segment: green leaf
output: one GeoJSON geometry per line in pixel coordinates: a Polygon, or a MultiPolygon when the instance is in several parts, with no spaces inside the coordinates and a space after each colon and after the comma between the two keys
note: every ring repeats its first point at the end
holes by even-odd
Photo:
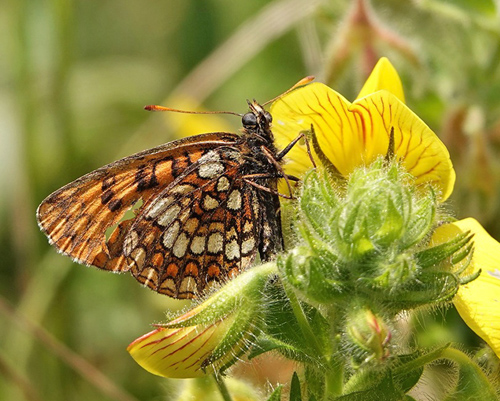
{"type": "Polygon", "coordinates": [[[394,401],[401,401],[405,396],[403,391],[395,386],[392,377],[391,372],[387,371],[386,375],[377,383],[371,387],[362,391],[358,391],[336,398],[336,401],[371,401],[375,400],[394,401]]]}
{"type": "MultiPolygon", "coordinates": [[[[317,358],[314,346],[310,338],[305,338],[298,322],[296,318],[289,300],[282,286],[277,284],[266,286],[265,317],[265,321],[264,330],[266,335],[282,343],[287,344],[287,347],[279,347],[280,351],[284,351],[286,356],[293,359],[304,360],[304,356],[308,355],[309,362],[317,358]],[[295,355],[291,355],[285,352],[293,349],[299,350],[299,354],[295,355]]],[[[315,319],[315,315],[319,313],[317,309],[308,304],[302,303],[301,305],[310,324],[315,319]]]]}
{"type": "MultiPolygon", "coordinates": [[[[401,391],[405,393],[411,390],[418,382],[423,374],[424,369],[423,365],[407,372],[403,372],[399,374],[394,374],[394,382],[397,383],[397,387],[401,389],[401,391]]],[[[415,354],[403,355],[397,357],[398,361],[398,365],[403,365],[406,363],[410,362],[420,356],[420,353],[413,353],[415,354]]]]}
{"type": "Polygon", "coordinates": [[[302,361],[310,361],[310,357],[306,355],[302,354],[301,350],[291,345],[277,339],[263,335],[257,338],[251,350],[247,356],[249,360],[258,356],[264,353],[274,350],[278,350],[290,359],[302,361]]]}
{"type": "Polygon", "coordinates": [[[301,391],[299,378],[296,372],[294,372],[292,377],[290,390],[290,394],[289,401],[302,401],[301,391]]]}
{"type": "Polygon", "coordinates": [[[432,267],[436,265],[460,250],[470,242],[473,236],[470,232],[465,232],[448,241],[415,254],[419,266],[425,269],[425,268],[432,267]]]}
{"type": "Polygon", "coordinates": [[[451,300],[458,290],[459,286],[459,281],[455,274],[443,272],[434,272],[430,273],[425,273],[418,276],[418,280],[413,280],[411,284],[402,288],[386,297],[385,302],[387,307],[394,308],[394,310],[411,309],[424,305],[429,305],[444,302],[451,300]]]}
{"type": "Polygon", "coordinates": [[[282,386],[280,385],[279,385],[268,398],[267,401],[280,401],[281,399],[282,386]]]}
{"type": "Polygon", "coordinates": [[[459,365],[458,381],[454,391],[443,401],[498,401],[499,398],[497,394],[496,387],[488,378],[478,365],[462,352],[456,349],[449,349],[446,358],[452,360],[459,365]]]}

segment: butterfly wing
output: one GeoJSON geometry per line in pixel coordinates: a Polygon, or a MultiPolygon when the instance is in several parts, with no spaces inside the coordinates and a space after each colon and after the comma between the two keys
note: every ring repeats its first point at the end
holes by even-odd
{"type": "Polygon", "coordinates": [[[141,200],[144,208],[189,166],[196,162],[206,151],[227,144],[235,144],[240,137],[230,133],[211,133],[186,138],[144,151],[117,161],[92,172],[74,181],[48,196],[38,207],[37,218],[40,228],[48,237],[50,242],[62,253],[71,257],[78,262],[114,271],[129,270],[122,250],[121,241],[127,229],[134,219],[122,221],[126,213],[141,200]],[[107,240],[106,235],[116,227],[107,240]]]}
{"type": "Polygon", "coordinates": [[[131,271],[137,280],[156,291],[177,298],[193,298],[215,283],[233,276],[250,266],[258,253],[265,259],[276,253],[281,247],[281,229],[277,196],[253,187],[244,180],[241,172],[244,168],[245,159],[238,148],[220,147],[207,153],[168,186],[156,199],[143,209],[129,229],[124,241],[124,253],[129,259],[131,271]]]}
{"type": "MultiPolygon", "coordinates": [[[[37,217],[41,228],[55,247],[78,262],[113,271],[130,271],[138,281],[158,292],[177,298],[192,298],[203,292],[210,285],[235,275],[250,266],[259,252],[263,260],[267,260],[282,249],[282,239],[278,196],[256,188],[245,181],[242,173],[246,162],[239,146],[240,136],[227,133],[214,133],[191,137],[136,154],[105,166],[67,185],[46,198],[38,208],[37,217]]],[[[269,179],[267,185],[276,190],[276,179],[269,179]]]]}

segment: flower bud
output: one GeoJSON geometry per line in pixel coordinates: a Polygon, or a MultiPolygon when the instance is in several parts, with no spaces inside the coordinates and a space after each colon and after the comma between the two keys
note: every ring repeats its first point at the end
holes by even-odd
{"type": "Polygon", "coordinates": [[[302,219],[297,224],[301,236],[306,244],[301,244],[280,260],[279,265],[290,283],[310,299],[319,303],[344,302],[351,303],[354,298],[375,301],[388,312],[393,313],[425,305],[449,301],[455,295],[462,280],[460,276],[462,271],[452,270],[444,261],[451,259],[454,264],[466,259],[471,249],[471,235],[464,234],[437,246],[429,246],[429,239],[438,223],[436,216],[439,202],[431,186],[417,187],[414,180],[398,162],[379,158],[371,166],[357,168],[343,185],[326,174],[311,171],[304,179],[300,204],[302,219]]]}
{"type": "Polygon", "coordinates": [[[376,315],[369,309],[364,308],[354,312],[348,317],[347,336],[349,342],[355,349],[353,353],[354,357],[358,363],[366,362],[370,360],[383,360],[389,356],[389,351],[388,346],[391,339],[391,333],[384,321],[380,316],[376,315]]]}

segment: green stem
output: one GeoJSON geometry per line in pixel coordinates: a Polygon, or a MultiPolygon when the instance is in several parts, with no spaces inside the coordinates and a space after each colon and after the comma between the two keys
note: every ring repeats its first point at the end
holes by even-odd
{"type": "Polygon", "coordinates": [[[446,354],[446,350],[448,350],[451,344],[447,344],[434,351],[417,358],[399,367],[395,367],[393,370],[393,375],[402,375],[407,374],[414,370],[422,367],[436,360],[444,358],[446,354]]]}
{"type": "Polygon", "coordinates": [[[324,399],[325,401],[341,395],[343,390],[343,379],[344,367],[341,361],[334,359],[330,361],[330,366],[325,372],[325,386],[324,399]]]}
{"type": "Polygon", "coordinates": [[[224,401],[233,401],[231,396],[224,381],[223,377],[217,374],[214,374],[213,377],[224,401]]]}
{"type": "Polygon", "coordinates": [[[323,362],[324,359],[324,351],[322,346],[318,341],[316,336],[310,326],[306,315],[298,299],[295,294],[293,288],[285,281],[283,281],[284,288],[287,296],[288,297],[295,317],[298,323],[304,337],[305,338],[310,340],[317,355],[323,362]]]}

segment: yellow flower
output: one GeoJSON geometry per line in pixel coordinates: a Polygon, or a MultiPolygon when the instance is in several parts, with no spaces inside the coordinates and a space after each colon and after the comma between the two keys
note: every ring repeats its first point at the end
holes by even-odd
{"type": "MultiPolygon", "coordinates": [[[[443,202],[452,192],[455,179],[455,173],[446,147],[422,120],[417,117],[404,103],[404,95],[398,74],[386,58],[381,58],[355,101],[351,103],[335,91],[320,83],[314,83],[296,90],[276,101],[271,108],[274,121],[273,128],[279,146],[284,148],[299,132],[310,130],[312,125],[316,134],[320,150],[327,158],[326,163],[330,163],[345,177],[358,166],[370,164],[380,155],[386,155],[389,148],[390,134],[394,130],[394,154],[415,178],[417,184],[431,183],[440,190],[440,198],[443,202]]],[[[452,224],[443,225],[437,229],[432,239],[433,244],[446,242],[463,232],[470,231],[475,234],[474,240],[475,248],[471,264],[466,274],[482,269],[481,274],[476,280],[461,286],[453,301],[458,311],[468,326],[489,344],[500,358],[500,244],[488,235],[478,222],[473,219],[465,219],[452,224]]],[[[287,172],[300,176],[310,165],[305,147],[295,146],[288,155],[290,162],[287,166],[287,172]]],[[[315,154],[316,160],[322,161],[320,155],[315,154]]]]}
{"type": "MultiPolygon", "coordinates": [[[[432,183],[439,191],[441,200],[448,198],[452,191],[455,180],[455,174],[448,151],[444,145],[428,126],[403,103],[404,97],[400,79],[395,70],[387,59],[382,58],[375,67],[356,100],[352,104],[338,93],[321,83],[314,83],[297,89],[277,100],[271,107],[273,118],[273,130],[279,147],[283,148],[302,131],[310,131],[312,126],[316,134],[319,147],[326,158],[343,176],[347,176],[358,166],[371,164],[379,155],[385,155],[393,148],[395,156],[402,161],[408,172],[415,176],[417,184],[432,183]],[[390,139],[393,132],[394,142],[390,147],[390,139]]],[[[295,146],[288,155],[287,173],[300,176],[311,167],[304,147],[295,146]]],[[[315,159],[325,164],[324,158],[316,154],[315,159]]]]}
{"type": "Polygon", "coordinates": [[[471,273],[481,268],[480,277],[469,283],[461,286],[453,301],[460,315],[467,325],[489,345],[500,358],[500,243],[493,239],[475,219],[469,218],[449,224],[443,225],[436,230],[432,239],[434,245],[445,242],[458,234],[469,231],[474,234],[474,251],[472,261],[466,273],[471,273]]]}

